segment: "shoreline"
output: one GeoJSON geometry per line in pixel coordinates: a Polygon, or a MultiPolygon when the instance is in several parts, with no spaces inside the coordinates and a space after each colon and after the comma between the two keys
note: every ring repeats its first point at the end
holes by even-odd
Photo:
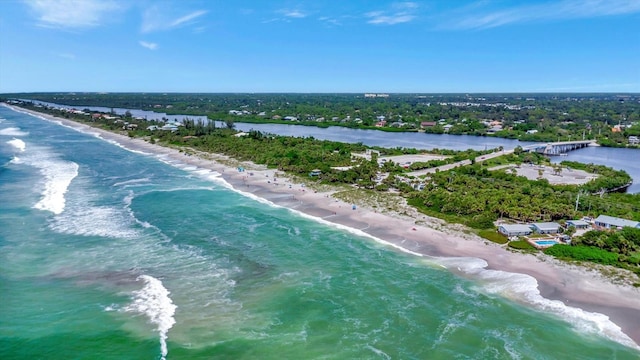
{"type": "MultiPolygon", "coordinates": [[[[489,275],[498,271],[519,275],[516,285],[529,280],[521,274],[527,275],[537,281],[538,296],[530,289],[524,292],[495,293],[539,310],[561,314],[562,304],[587,311],[607,315],[635,344],[626,344],[639,350],[640,338],[640,289],[629,286],[616,285],[595,270],[563,263],[548,256],[517,253],[473,235],[466,234],[441,221],[413,211],[411,216],[383,213],[363,204],[356,204],[355,211],[351,204],[334,198],[331,191],[314,191],[290,180],[287,176],[277,177],[278,172],[259,165],[236,162],[247,170],[240,173],[235,166],[228,164],[234,160],[222,155],[200,153],[188,154],[175,148],[152,144],[140,138],[133,138],[69,120],[4,104],[10,109],[54,121],[81,131],[97,134],[104,140],[112,141],[131,151],[140,151],[157,158],[167,158],[175,162],[219,173],[221,178],[235,190],[323,221],[363,233],[399,249],[418,255],[464,277],[485,283],[491,281],[489,275]],[[486,261],[486,268],[481,261],[472,268],[465,268],[458,258],[476,258],[486,261]],[[554,312],[553,304],[540,304],[540,297],[557,301],[554,312]]],[[[606,336],[611,333],[601,328],[600,333],[606,336]]],[[[500,278],[496,284],[506,281],[500,278]]]]}

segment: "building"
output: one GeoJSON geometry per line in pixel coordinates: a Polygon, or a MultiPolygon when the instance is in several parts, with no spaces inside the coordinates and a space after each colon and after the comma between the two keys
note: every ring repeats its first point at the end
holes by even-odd
{"type": "Polygon", "coordinates": [[[516,224],[503,224],[498,227],[498,231],[502,234],[509,237],[514,236],[521,236],[528,235],[532,233],[532,229],[528,225],[516,224]]]}
{"type": "Polygon", "coordinates": [[[600,215],[594,220],[595,226],[608,229],[616,229],[625,227],[629,227],[640,228],[640,222],[610,216],[606,215],[600,215]]]}
{"type": "Polygon", "coordinates": [[[639,145],[640,143],[640,138],[637,136],[630,136],[628,139],[629,144],[632,145],[639,145]]]}
{"type": "Polygon", "coordinates": [[[560,224],[553,222],[542,222],[540,223],[536,223],[532,224],[532,226],[535,232],[541,234],[554,234],[558,232],[560,228],[560,224]]]}
{"type": "Polygon", "coordinates": [[[587,222],[583,220],[567,220],[566,223],[567,227],[571,227],[572,226],[577,229],[585,229],[589,227],[590,227],[590,223],[587,222]]]}

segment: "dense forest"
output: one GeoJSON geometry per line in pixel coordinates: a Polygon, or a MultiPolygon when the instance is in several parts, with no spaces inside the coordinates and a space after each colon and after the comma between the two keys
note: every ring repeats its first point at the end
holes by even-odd
{"type": "Polygon", "coordinates": [[[635,140],[640,134],[640,95],[636,94],[197,94],[149,93],[145,94],[109,93],[28,93],[0,95],[1,98],[30,99],[73,106],[79,109],[88,106],[99,106],[159,111],[169,114],[200,115],[223,121],[293,123],[316,126],[328,126],[332,125],[393,131],[422,131],[432,133],[467,134],[481,136],[492,136],[532,141],[564,141],[582,139],[595,139],[603,146],[622,146],[639,147],[635,140]]]}

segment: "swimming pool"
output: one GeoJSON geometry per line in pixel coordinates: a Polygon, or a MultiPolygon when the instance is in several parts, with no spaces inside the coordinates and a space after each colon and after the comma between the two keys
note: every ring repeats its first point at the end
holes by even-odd
{"type": "Polygon", "coordinates": [[[538,241],[534,241],[536,245],[543,247],[554,246],[552,245],[558,244],[558,241],[554,240],[536,240],[538,241]]]}

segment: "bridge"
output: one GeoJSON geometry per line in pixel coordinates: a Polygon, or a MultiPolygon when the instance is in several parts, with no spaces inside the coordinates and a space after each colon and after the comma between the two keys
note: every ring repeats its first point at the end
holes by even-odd
{"type": "Polygon", "coordinates": [[[529,145],[521,148],[525,151],[530,152],[535,152],[540,153],[546,155],[558,155],[566,153],[570,151],[590,146],[597,146],[596,141],[592,140],[583,140],[579,141],[573,141],[559,142],[540,144],[529,145]]]}

